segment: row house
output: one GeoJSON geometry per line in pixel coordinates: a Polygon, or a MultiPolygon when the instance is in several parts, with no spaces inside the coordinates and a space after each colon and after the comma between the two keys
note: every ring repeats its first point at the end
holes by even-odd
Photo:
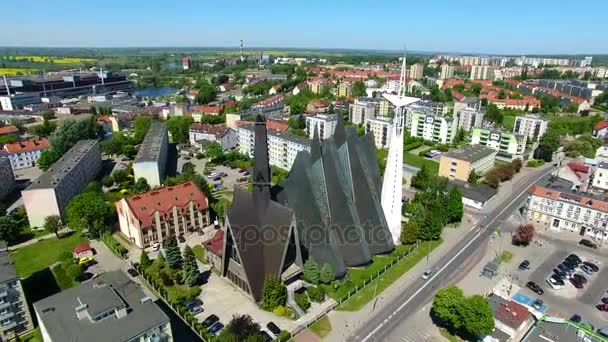
{"type": "Polygon", "coordinates": [[[30,168],[35,166],[42,152],[51,148],[47,139],[34,139],[4,145],[3,148],[2,154],[9,158],[13,172],[21,169],[30,168]]]}
{"type": "Polygon", "coordinates": [[[189,128],[189,140],[191,145],[198,147],[213,142],[219,143],[224,151],[233,150],[237,144],[237,135],[236,131],[223,125],[215,125],[195,123],[189,128]]]}

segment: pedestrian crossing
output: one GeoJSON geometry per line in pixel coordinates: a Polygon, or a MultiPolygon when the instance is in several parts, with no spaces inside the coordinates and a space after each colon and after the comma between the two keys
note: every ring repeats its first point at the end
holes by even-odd
{"type": "Polygon", "coordinates": [[[429,334],[418,331],[409,331],[403,336],[401,336],[401,341],[406,342],[427,342],[434,341],[433,337],[429,334]]]}

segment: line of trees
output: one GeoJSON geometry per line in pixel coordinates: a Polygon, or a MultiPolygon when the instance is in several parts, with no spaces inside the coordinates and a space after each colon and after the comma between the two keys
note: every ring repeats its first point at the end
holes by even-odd
{"type": "Polygon", "coordinates": [[[451,286],[439,290],[435,295],[431,310],[431,316],[433,320],[438,326],[446,328],[450,333],[455,334],[466,340],[474,341],[479,340],[493,332],[495,325],[492,309],[487,299],[480,295],[474,295],[467,298],[461,289],[455,286],[451,286]]]}

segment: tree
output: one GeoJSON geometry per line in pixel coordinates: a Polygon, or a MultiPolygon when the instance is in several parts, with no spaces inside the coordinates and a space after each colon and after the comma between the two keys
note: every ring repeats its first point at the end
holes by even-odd
{"type": "Polygon", "coordinates": [[[195,173],[195,166],[194,164],[190,162],[187,162],[183,164],[181,173],[195,173]]]}
{"type": "Polygon", "coordinates": [[[226,328],[226,330],[234,334],[240,341],[247,340],[247,338],[253,336],[260,335],[260,325],[252,320],[254,319],[249,315],[241,315],[235,314],[226,328]]]}
{"type": "Polygon", "coordinates": [[[187,245],[186,245],[183,252],[183,274],[182,274],[185,285],[186,284],[189,286],[194,286],[198,280],[200,272],[195,256],[191,248],[187,245]]]}
{"type": "Polygon", "coordinates": [[[315,285],[319,283],[320,278],[320,274],[317,263],[315,261],[311,256],[305,263],[304,265],[303,276],[305,280],[315,285]]]}
{"type": "Polygon", "coordinates": [[[108,187],[108,188],[114,185],[114,179],[109,175],[107,175],[103,177],[101,182],[103,186],[108,187]]]}
{"type": "Polygon", "coordinates": [[[55,234],[58,239],[59,237],[59,231],[61,228],[61,218],[57,215],[53,215],[45,217],[44,222],[44,228],[47,232],[55,234]]]}
{"type": "Polygon", "coordinates": [[[462,218],[463,214],[463,210],[462,195],[460,191],[457,187],[453,187],[449,195],[448,218],[448,222],[453,223],[460,222],[462,218]]]}
{"type": "Polygon", "coordinates": [[[207,104],[216,100],[217,94],[217,88],[205,80],[203,80],[198,82],[195,86],[199,91],[195,99],[195,102],[200,105],[207,104]]]}
{"type": "Polygon", "coordinates": [[[44,171],[48,170],[61,156],[61,154],[55,150],[53,149],[49,149],[41,152],[40,156],[37,162],[38,168],[44,171]]]}
{"type": "Polygon", "coordinates": [[[55,151],[62,155],[78,142],[85,139],[96,139],[98,135],[98,126],[93,117],[88,119],[68,120],[64,120],[62,124],[52,133],[49,139],[50,144],[55,151]]]}
{"type": "Polygon", "coordinates": [[[418,225],[416,221],[417,220],[411,219],[403,226],[401,233],[400,240],[402,244],[411,244],[415,243],[418,239],[418,225]]]}
{"type": "Polygon", "coordinates": [[[427,164],[423,164],[420,169],[412,178],[411,182],[411,186],[417,189],[422,189],[426,188],[433,176],[431,172],[426,165],[427,164]]]}
{"type": "Polygon", "coordinates": [[[267,311],[271,311],[278,306],[285,306],[287,299],[287,290],[285,286],[277,275],[273,274],[267,274],[264,281],[262,297],[262,308],[267,311]]]}
{"type": "Polygon", "coordinates": [[[16,221],[11,218],[7,217],[0,217],[0,240],[6,241],[10,245],[14,244],[19,240],[19,236],[22,230],[22,226],[19,225],[16,221]]]}
{"type": "Polygon", "coordinates": [[[493,315],[493,311],[487,299],[479,295],[474,295],[465,299],[458,308],[458,314],[461,326],[466,334],[474,339],[479,339],[490,334],[494,331],[495,324],[493,315]]]}
{"type": "Polygon", "coordinates": [[[102,193],[102,186],[100,182],[94,180],[94,181],[89,182],[84,188],[82,191],[83,193],[87,192],[91,192],[102,193]]]}
{"type": "MultiPolygon", "coordinates": [[[[139,263],[142,268],[145,269],[149,267],[152,263],[146,251],[144,250],[142,250],[140,257],[139,263]]],[[[159,253],[159,258],[162,254],[163,253],[159,253]]]]}
{"type": "Polygon", "coordinates": [[[193,122],[192,118],[184,116],[173,116],[167,120],[167,128],[171,135],[173,142],[177,143],[182,144],[188,143],[189,139],[189,130],[193,122]]]}
{"type": "Polygon", "coordinates": [[[451,286],[438,290],[433,300],[431,311],[431,315],[441,323],[449,327],[460,328],[460,318],[458,312],[459,306],[461,306],[465,298],[463,291],[459,288],[455,286],[451,286]]]}
{"type": "Polygon", "coordinates": [[[183,264],[183,260],[180,251],[176,238],[174,234],[169,234],[171,235],[167,236],[163,244],[165,249],[166,259],[168,266],[173,269],[181,269],[183,264]]]}
{"type": "Polygon", "coordinates": [[[330,264],[326,263],[325,263],[321,269],[320,274],[320,282],[324,284],[330,284],[335,278],[335,274],[330,264]]]}
{"type": "Polygon", "coordinates": [[[471,170],[470,174],[469,174],[467,182],[474,185],[478,183],[478,176],[475,172],[474,170],[471,170]]]}
{"type": "Polygon", "coordinates": [[[134,189],[135,193],[143,193],[151,190],[150,186],[145,178],[141,177],[139,178],[138,178],[134,186],[134,189]]]}
{"type": "Polygon", "coordinates": [[[112,226],[116,217],[115,206],[105,200],[103,193],[97,192],[85,192],[74,197],[69,203],[66,209],[66,222],[69,227],[74,230],[88,230],[92,236],[99,236],[105,230],[112,226]]]}
{"type": "Polygon", "coordinates": [[[356,97],[366,96],[366,89],[365,85],[363,81],[358,81],[353,84],[353,96],[356,97]]]}
{"type": "Polygon", "coordinates": [[[231,203],[230,201],[224,198],[220,198],[219,200],[211,204],[211,208],[215,213],[216,218],[223,222],[226,210],[230,205],[231,203]]]}
{"type": "Polygon", "coordinates": [[[521,245],[526,246],[530,244],[535,234],[535,227],[531,224],[524,225],[519,225],[515,233],[512,237],[512,243],[515,245],[521,245]]]}
{"type": "Polygon", "coordinates": [[[134,128],[134,134],[133,138],[136,144],[140,144],[143,140],[152,122],[152,118],[143,114],[138,116],[135,118],[133,126],[134,128]]]}
{"type": "Polygon", "coordinates": [[[128,180],[128,173],[126,170],[118,169],[112,173],[112,176],[115,182],[118,184],[125,182],[128,180]]]}
{"type": "Polygon", "coordinates": [[[207,145],[206,150],[206,154],[211,160],[215,160],[215,159],[220,157],[224,154],[223,150],[221,146],[218,142],[212,142],[207,145]]]}
{"type": "Polygon", "coordinates": [[[137,148],[135,146],[127,144],[128,145],[124,145],[121,147],[121,151],[122,155],[123,155],[129,159],[134,159],[136,156],[138,152],[137,148]]]}

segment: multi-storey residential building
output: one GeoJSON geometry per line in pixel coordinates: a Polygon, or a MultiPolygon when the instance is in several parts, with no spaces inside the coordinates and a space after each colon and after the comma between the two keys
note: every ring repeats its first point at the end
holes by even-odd
{"type": "Polygon", "coordinates": [[[5,341],[11,341],[24,334],[34,329],[30,313],[22,285],[16,271],[6,244],[4,241],[0,241],[0,340],[5,341]]]}
{"type": "Polygon", "coordinates": [[[8,125],[0,127],[0,136],[9,135],[16,137],[17,137],[20,135],[20,131],[16,126],[12,125],[8,125]]]}
{"type": "Polygon", "coordinates": [[[328,86],[326,81],[323,79],[313,79],[315,80],[311,80],[308,82],[309,86],[309,90],[314,94],[319,94],[323,92],[324,88],[328,86]]]}
{"type": "Polygon", "coordinates": [[[549,121],[541,118],[536,115],[526,115],[524,116],[517,116],[516,119],[513,132],[521,135],[525,135],[529,138],[532,138],[536,140],[540,139],[546,132],[548,128],[549,121]]]}
{"type": "Polygon", "coordinates": [[[390,116],[394,111],[394,105],[388,100],[384,98],[380,100],[379,105],[378,115],[381,116],[390,116]]]}
{"type": "Polygon", "coordinates": [[[444,144],[451,144],[456,134],[457,126],[457,120],[452,117],[441,116],[430,110],[422,107],[408,109],[408,118],[406,121],[406,128],[411,137],[418,137],[422,139],[444,144]]]}
{"type": "Polygon", "coordinates": [[[349,82],[344,81],[346,82],[341,82],[338,87],[338,97],[342,97],[346,98],[352,95],[353,87],[353,85],[349,82]]]}
{"type": "Polygon", "coordinates": [[[605,246],[608,235],[606,227],[608,222],[608,202],[602,197],[574,190],[571,182],[559,178],[548,176],[539,182],[530,189],[525,208],[525,213],[528,219],[538,224],[542,224],[552,231],[570,231],[577,234],[590,236],[602,241],[605,246]]]}
{"type": "Polygon", "coordinates": [[[471,138],[471,144],[474,145],[480,144],[481,145],[490,147],[498,151],[497,158],[503,160],[524,159],[525,149],[528,136],[515,134],[510,132],[480,128],[474,128],[471,138]]]}
{"type": "Polygon", "coordinates": [[[223,150],[227,151],[235,148],[237,144],[237,135],[236,131],[223,125],[194,124],[190,127],[189,134],[189,140],[191,145],[198,147],[211,142],[216,142],[220,144],[223,150]]]}
{"type": "Polygon", "coordinates": [[[595,159],[599,161],[600,162],[608,162],[608,144],[600,147],[596,150],[595,159]]]}
{"type": "Polygon", "coordinates": [[[373,132],[374,142],[377,149],[387,149],[390,147],[391,139],[391,130],[393,123],[392,118],[379,116],[379,117],[365,120],[365,132],[373,132]]]}
{"type": "Polygon", "coordinates": [[[34,139],[32,140],[21,141],[15,143],[5,144],[3,148],[6,156],[9,158],[13,171],[15,171],[26,168],[34,167],[42,152],[51,148],[47,139],[34,139]]]}
{"type": "Polygon", "coordinates": [[[608,121],[606,120],[602,120],[597,123],[594,127],[593,132],[592,131],[593,136],[602,139],[606,139],[608,136],[608,121]]]}
{"type": "Polygon", "coordinates": [[[599,189],[604,191],[608,190],[608,163],[604,162],[600,162],[597,166],[597,167],[593,175],[593,177],[592,184],[593,188],[599,189]]]}
{"type": "Polygon", "coordinates": [[[453,77],[455,69],[454,66],[452,66],[448,64],[442,64],[440,74],[440,79],[443,80],[448,79],[453,77]]]}
{"type": "Polygon", "coordinates": [[[484,174],[492,168],[494,164],[497,151],[491,148],[479,145],[468,145],[463,148],[442,154],[440,158],[439,176],[447,177],[451,180],[456,179],[467,182],[469,175],[473,172],[479,176],[484,174]]]}
{"type": "Polygon", "coordinates": [[[424,65],[419,63],[415,63],[417,64],[413,64],[410,68],[409,73],[410,78],[417,80],[422,79],[423,75],[424,65]]]}
{"type": "Polygon", "coordinates": [[[466,131],[470,131],[474,128],[482,127],[484,112],[467,107],[457,112],[457,116],[458,128],[466,131]]]}
{"type": "Polygon", "coordinates": [[[101,150],[98,140],[82,140],[77,143],[51,167],[22,192],[22,197],[31,227],[42,227],[46,216],[58,215],[64,219],[64,211],[70,199],[80,193],[85,186],[98,175],[101,168],[101,150]]]}
{"type": "Polygon", "coordinates": [[[349,121],[355,124],[363,124],[366,119],[370,119],[375,117],[379,114],[380,104],[380,100],[373,98],[359,98],[354,101],[356,102],[349,106],[349,121]]]}
{"type": "Polygon", "coordinates": [[[337,114],[320,114],[313,116],[306,116],[306,131],[310,139],[314,138],[315,131],[321,141],[327,139],[332,136],[335,130],[337,123],[337,114]]]}
{"type": "Polygon", "coordinates": [[[160,122],[152,122],[136,156],[133,166],[134,175],[135,179],[144,178],[151,187],[155,187],[162,184],[166,175],[166,167],[168,151],[168,133],[166,125],[160,122]]]}
{"type": "Polygon", "coordinates": [[[0,200],[4,199],[4,197],[11,193],[15,188],[16,184],[10,161],[7,157],[0,156],[0,200]]]}
{"type": "Polygon", "coordinates": [[[162,241],[167,236],[174,234],[175,236],[188,235],[195,231],[200,231],[210,224],[208,199],[193,181],[180,184],[155,189],[148,192],[127,197],[115,203],[121,233],[140,248],[145,248],[162,241]]]}
{"type": "Polygon", "coordinates": [[[492,66],[486,65],[473,65],[471,68],[470,79],[473,80],[490,80],[494,78],[494,76],[492,66]]]}
{"type": "Polygon", "coordinates": [[[113,271],[100,274],[96,279],[85,282],[34,303],[34,308],[42,337],[44,342],[81,341],[95,342],[108,341],[123,342],[146,341],[173,342],[173,337],[169,317],[142,291],[141,286],[130,279],[121,271],[113,271]]]}
{"type": "MultiPolygon", "coordinates": [[[[269,158],[269,164],[282,168],[289,171],[299,151],[310,151],[310,140],[284,132],[277,131],[267,127],[267,134],[269,158]]],[[[254,154],[255,131],[252,125],[239,127],[238,134],[238,138],[239,152],[253,158],[254,154]]]]}
{"type": "Polygon", "coordinates": [[[470,108],[479,111],[481,111],[482,108],[481,103],[481,99],[477,97],[465,97],[464,99],[458,100],[454,102],[454,108],[453,112],[455,115],[459,111],[465,108],[470,108]]]}

